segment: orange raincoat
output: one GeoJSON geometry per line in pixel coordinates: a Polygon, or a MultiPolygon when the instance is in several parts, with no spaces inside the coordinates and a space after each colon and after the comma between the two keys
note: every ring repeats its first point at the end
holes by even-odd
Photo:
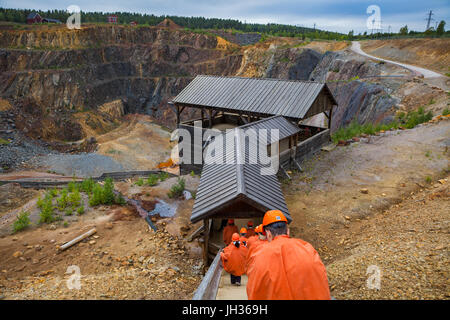
{"type": "Polygon", "coordinates": [[[229,245],[231,242],[233,233],[238,233],[238,227],[235,225],[226,225],[223,231],[223,240],[226,245],[229,245]]]}
{"type": "Polygon", "coordinates": [[[240,244],[239,249],[232,243],[223,249],[225,250],[220,254],[221,258],[225,271],[235,276],[240,276],[245,273],[245,263],[248,249],[244,245],[240,244]]]}
{"type": "Polygon", "coordinates": [[[262,245],[254,246],[256,250],[251,250],[247,259],[247,269],[248,281],[246,289],[249,300],[326,300],[330,299],[330,295],[326,270],[316,250],[308,243],[300,239],[289,238],[287,235],[276,236],[271,242],[266,242],[262,245]]]}
{"type": "Polygon", "coordinates": [[[259,241],[259,237],[258,235],[254,235],[250,237],[247,240],[247,246],[250,250],[250,248],[252,245],[254,243],[258,241],[259,241]]]}
{"type": "Polygon", "coordinates": [[[254,229],[252,228],[248,228],[247,231],[246,237],[249,238],[255,235],[256,234],[254,229]]]}

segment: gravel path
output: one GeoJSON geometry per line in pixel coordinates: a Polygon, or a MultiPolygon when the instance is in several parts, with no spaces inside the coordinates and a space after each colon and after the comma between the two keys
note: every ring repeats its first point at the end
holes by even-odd
{"type": "Polygon", "coordinates": [[[423,68],[407,64],[397,62],[377,57],[368,54],[364,52],[361,48],[360,43],[356,41],[352,41],[352,43],[351,50],[361,55],[374,59],[394,64],[408,69],[411,70],[416,73],[421,74],[426,78],[431,78],[442,77],[442,75],[436,72],[423,68]]]}

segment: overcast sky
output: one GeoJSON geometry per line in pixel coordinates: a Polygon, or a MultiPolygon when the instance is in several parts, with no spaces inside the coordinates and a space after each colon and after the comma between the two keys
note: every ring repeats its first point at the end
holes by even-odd
{"type": "Polygon", "coordinates": [[[82,11],[99,11],[108,12],[121,11],[145,13],[158,15],[196,16],[237,19],[242,21],[260,23],[275,23],[297,25],[313,28],[314,22],[319,29],[346,33],[352,29],[357,33],[368,31],[366,21],[372,15],[365,12],[369,5],[378,5],[381,12],[381,26],[384,31],[388,31],[389,25],[392,32],[398,32],[399,28],[407,24],[410,30],[425,31],[427,14],[430,10],[434,12],[432,25],[444,19],[447,24],[446,29],[450,28],[450,0],[416,0],[366,1],[346,0],[342,1],[332,0],[277,0],[152,0],[42,0],[38,1],[28,0],[0,0],[0,7],[13,8],[42,9],[65,9],[70,5],[78,5],[82,11]]]}

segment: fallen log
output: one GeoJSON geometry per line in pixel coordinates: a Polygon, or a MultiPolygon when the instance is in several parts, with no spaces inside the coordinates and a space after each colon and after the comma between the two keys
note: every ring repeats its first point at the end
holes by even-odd
{"type": "Polygon", "coordinates": [[[59,250],[63,251],[64,250],[79,242],[88,237],[96,233],[98,231],[94,228],[85,233],[64,244],[59,247],[59,250]]]}

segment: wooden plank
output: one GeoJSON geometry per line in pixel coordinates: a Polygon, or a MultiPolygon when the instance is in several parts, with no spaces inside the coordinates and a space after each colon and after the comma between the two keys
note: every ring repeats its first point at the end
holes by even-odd
{"type": "Polygon", "coordinates": [[[63,251],[64,250],[79,242],[88,237],[96,233],[97,232],[95,228],[94,228],[66,243],[59,247],[59,250],[63,251]]]}
{"type": "Polygon", "coordinates": [[[204,231],[204,225],[201,225],[200,227],[195,230],[192,234],[187,237],[187,241],[190,242],[202,232],[204,231]]]}
{"type": "Polygon", "coordinates": [[[209,259],[208,255],[209,241],[209,233],[210,231],[208,218],[203,220],[204,224],[205,231],[204,235],[203,250],[203,274],[205,274],[209,259]]]}
{"type": "Polygon", "coordinates": [[[220,255],[220,251],[215,257],[212,262],[207,272],[203,278],[193,297],[193,300],[215,300],[216,298],[221,276],[223,269],[221,262],[220,255]]]}

